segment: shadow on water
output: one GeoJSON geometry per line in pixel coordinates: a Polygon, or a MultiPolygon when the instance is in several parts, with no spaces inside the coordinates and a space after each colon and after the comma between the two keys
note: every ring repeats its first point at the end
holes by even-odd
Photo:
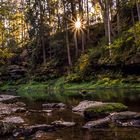
{"type": "MultiPolygon", "coordinates": [[[[132,89],[109,89],[103,90],[92,90],[85,92],[74,91],[56,92],[46,92],[36,91],[16,94],[21,96],[22,98],[19,100],[26,103],[28,109],[40,110],[42,109],[42,105],[43,103],[54,102],[62,102],[68,105],[69,107],[68,109],[61,111],[57,110],[53,112],[54,113],[48,115],[44,113],[39,113],[35,112],[28,115],[27,119],[29,120],[29,124],[31,125],[38,124],[45,124],[43,123],[49,124],[54,121],[56,120],[73,121],[77,123],[78,124],[74,127],[70,128],[59,129],[56,131],[51,133],[47,133],[48,137],[48,139],[46,140],[139,140],[140,136],[140,129],[138,129],[132,128],[134,129],[126,128],[114,128],[110,129],[98,130],[86,131],[81,129],[82,125],[84,125],[86,122],[82,116],[75,114],[71,111],[71,107],[77,105],[80,101],[87,100],[101,101],[108,102],[119,102],[123,103],[128,106],[130,111],[135,111],[140,112],[140,90],[132,89]]],[[[13,93],[8,93],[11,94],[13,93]]]]}

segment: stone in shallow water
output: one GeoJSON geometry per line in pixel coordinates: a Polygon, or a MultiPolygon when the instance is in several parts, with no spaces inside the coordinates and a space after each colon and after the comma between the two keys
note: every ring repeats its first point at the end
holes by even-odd
{"type": "Polygon", "coordinates": [[[110,114],[108,113],[119,111],[123,111],[127,109],[128,108],[124,105],[120,103],[106,103],[94,101],[88,101],[87,100],[80,102],[79,105],[78,105],[72,109],[73,111],[74,112],[82,114],[84,113],[85,117],[87,118],[91,118],[96,116],[100,114],[102,115],[104,114],[106,116],[110,114]]]}
{"type": "Polygon", "coordinates": [[[126,112],[121,112],[115,113],[117,112],[112,113],[108,116],[102,119],[100,119],[92,121],[87,122],[87,123],[82,127],[87,129],[96,128],[103,128],[109,126],[109,124],[113,124],[114,126],[125,127],[131,127],[131,128],[133,127],[140,128],[140,113],[128,111],[124,111],[126,112]]]}
{"type": "Polygon", "coordinates": [[[97,106],[93,106],[89,108],[87,108],[84,112],[84,116],[86,119],[90,119],[98,117],[101,117],[102,118],[107,116],[111,114],[109,113],[124,111],[128,108],[126,106],[120,103],[104,103],[101,105],[97,106]]]}
{"type": "Polygon", "coordinates": [[[0,115],[6,115],[10,114],[15,113],[25,112],[27,110],[23,107],[20,107],[14,104],[8,104],[0,103],[0,115]]]}
{"type": "Polygon", "coordinates": [[[111,115],[111,119],[114,121],[119,120],[129,120],[136,119],[140,119],[140,113],[130,111],[127,111],[123,112],[114,113],[111,115]]]}
{"type": "Polygon", "coordinates": [[[2,120],[2,122],[16,124],[20,124],[24,123],[24,121],[21,117],[17,116],[19,117],[12,116],[11,117],[7,117],[2,120]]]}
{"type": "Polygon", "coordinates": [[[12,132],[16,129],[16,125],[14,124],[4,122],[0,121],[0,136],[2,136],[8,134],[12,134],[12,132]]]}
{"type": "Polygon", "coordinates": [[[88,122],[82,127],[86,129],[97,128],[101,128],[108,127],[111,121],[112,120],[108,117],[105,118],[101,119],[100,119],[93,121],[88,122]]]}
{"type": "Polygon", "coordinates": [[[66,107],[66,105],[62,103],[49,103],[41,105],[44,107],[42,108],[49,109],[65,109],[66,107]]]}
{"type": "Polygon", "coordinates": [[[60,138],[61,139],[57,138],[56,137],[54,134],[55,133],[47,132],[47,133],[43,131],[38,131],[30,137],[30,139],[35,140],[63,140],[60,138]]]}
{"type": "Polygon", "coordinates": [[[43,131],[38,131],[32,136],[33,138],[31,139],[36,140],[47,140],[48,138],[47,133],[43,131]]]}
{"type": "Polygon", "coordinates": [[[47,113],[52,113],[52,110],[42,110],[42,112],[47,113]]]}
{"type": "Polygon", "coordinates": [[[136,112],[126,111],[124,112],[114,113],[110,115],[110,117],[113,123],[114,122],[117,126],[124,127],[136,127],[140,128],[140,113],[136,112]]]}
{"type": "Polygon", "coordinates": [[[26,104],[22,102],[17,102],[14,104],[20,107],[26,107],[26,104]]]}
{"type": "Polygon", "coordinates": [[[17,137],[24,136],[28,137],[35,134],[37,131],[50,132],[54,131],[55,129],[56,128],[52,125],[41,124],[37,125],[27,126],[23,128],[16,131],[14,131],[13,136],[17,137]]]}
{"type": "Polygon", "coordinates": [[[19,96],[6,95],[0,95],[0,102],[11,100],[18,98],[19,96]]]}
{"type": "Polygon", "coordinates": [[[123,122],[119,121],[121,122],[117,122],[117,125],[121,127],[133,127],[140,128],[140,120],[128,120],[130,121],[123,122]]]}
{"type": "Polygon", "coordinates": [[[76,123],[74,122],[67,122],[59,120],[60,121],[56,121],[52,122],[52,126],[53,125],[57,127],[71,127],[76,125],[76,123]]]}
{"type": "Polygon", "coordinates": [[[79,105],[78,105],[71,110],[74,112],[84,112],[85,110],[86,109],[90,107],[102,105],[103,103],[102,102],[90,101],[85,100],[85,101],[80,102],[79,105]]]}

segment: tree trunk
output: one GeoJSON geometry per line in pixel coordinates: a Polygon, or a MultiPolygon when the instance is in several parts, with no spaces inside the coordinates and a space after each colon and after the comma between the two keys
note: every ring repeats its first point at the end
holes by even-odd
{"type": "Polygon", "coordinates": [[[85,38],[84,31],[81,31],[82,37],[82,51],[84,54],[85,50],[85,38]]]}
{"type": "Polygon", "coordinates": [[[72,63],[70,51],[69,41],[68,36],[68,26],[66,22],[66,41],[67,51],[68,59],[68,63],[71,69],[72,66],[72,63]]]}
{"type": "Polygon", "coordinates": [[[40,39],[42,45],[43,57],[43,63],[45,66],[46,62],[46,50],[45,45],[44,32],[44,22],[43,18],[44,12],[43,11],[43,7],[40,0],[37,0],[38,2],[40,13],[40,26],[39,24],[40,32],[40,37],[41,41],[40,39]]]}
{"type": "MultiPolygon", "coordinates": [[[[108,41],[108,45],[112,44],[111,43],[111,30],[110,17],[110,7],[109,2],[110,1],[106,0],[106,9],[105,7],[106,11],[105,9],[106,13],[105,11],[106,15],[105,13],[106,18],[105,16],[106,20],[105,22],[108,22],[104,24],[108,24],[107,25],[106,29],[107,31],[106,30],[107,33],[108,41]]],[[[106,25],[105,25],[105,26],[106,26],[106,25]]]]}
{"type": "Polygon", "coordinates": [[[117,31],[119,35],[120,31],[120,7],[119,9],[120,5],[120,1],[118,0],[116,0],[117,13],[117,31]]]}
{"type": "Polygon", "coordinates": [[[75,49],[75,56],[77,59],[78,55],[78,45],[77,36],[77,32],[75,32],[74,35],[75,49]]]}
{"type": "MultiPolygon", "coordinates": [[[[65,35],[67,49],[67,53],[68,63],[71,70],[72,64],[71,56],[70,52],[70,48],[68,34],[68,27],[66,19],[64,20],[65,22],[64,21],[65,25],[65,33],[66,37],[65,35]]],[[[63,1],[64,15],[66,18],[66,11],[65,2],[63,1]]],[[[69,71],[70,71],[70,70],[69,69],[69,71]]]]}
{"type": "MultiPolygon", "coordinates": [[[[51,25],[51,13],[50,4],[50,0],[47,0],[48,9],[49,19],[49,25],[51,25]]],[[[48,40],[49,48],[49,55],[51,61],[52,58],[52,49],[49,41],[48,40]]],[[[49,38],[50,36],[50,31],[48,34],[49,38]]]]}
{"type": "Polygon", "coordinates": [[[86,6],[87,14],[87,40],[89,40],[90,36],[89,37],[90,32],[89,27],[90,26],[89,23],[89,1],[87,0],[86,2],[87,8],[86,6]]]}
{"type": "Polygon", "coordinates": [[[137,0],[136,0],[136,5],[137,7],[138,19],[140,23],[140,2],[137,0]]]}

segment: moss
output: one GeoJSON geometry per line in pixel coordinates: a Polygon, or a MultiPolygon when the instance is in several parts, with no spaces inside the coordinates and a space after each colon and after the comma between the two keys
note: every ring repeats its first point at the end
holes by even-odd
{"type": "Polygon", "coordinates": [[[99,116],[103,117],[108,115],[113,112],[118,112],[122,111],[127,110],[127,106],[126,106],[121,103],[106,103],[100,106],[92,107],[85,110],[84,115],[86,118],[101,117],[99,116]]]}

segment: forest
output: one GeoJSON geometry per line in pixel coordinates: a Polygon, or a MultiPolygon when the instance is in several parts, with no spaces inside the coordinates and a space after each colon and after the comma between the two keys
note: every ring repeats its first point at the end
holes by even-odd
{"type": "Polygon", "coordinates": [[[0,3],[0,57],[0,79],[1,85],[10,84],[15,85],[28,83],[31,82],[46,82],[59,80],[60,83],[73,83],[77,84],[82,83],[105,83],[107,86],[121,84],[138,84],[140,81],[139,77],[140,71],[140,23],[139,25],[140,17],[140,4],[139,0],[1,0],[0,3]]]}
{"type": "Polygon", "coordinates": [[[140,0],[0,0],[0,140],[140,140],[140,77],[140,0]]]}

